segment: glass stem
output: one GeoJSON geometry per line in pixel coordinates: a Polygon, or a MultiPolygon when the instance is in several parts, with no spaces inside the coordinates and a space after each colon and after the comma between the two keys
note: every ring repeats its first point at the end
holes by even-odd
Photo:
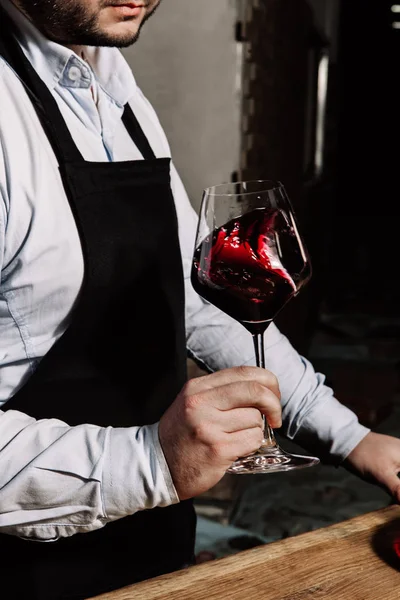
{"type": "MultiPolygon", "coordinates": [[[[252,334],[255,352],[256,359],[256,363],[257,367],[265,368],[264,336],[264,332],[260,333],[252,334]]],[[[268,423],[264,415],[262,415],[264,428],[264,439],[261,447],[272,447],[277,448],[278,446],[272,429],[268,423]]]]}

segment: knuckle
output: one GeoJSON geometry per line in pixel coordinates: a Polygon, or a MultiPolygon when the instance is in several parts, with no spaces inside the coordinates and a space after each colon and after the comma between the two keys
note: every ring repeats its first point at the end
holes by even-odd
{"type": "Polygon", "coordinates": [[[280,418],[282,417],[282,407],[279,402],[280,401],[278,401],[274,403],[272,411],[274,414],[275,415],[280,418]]]}
{"type": "Polygon", "coordinates": [[[219,441],[214,443],[209,446],[208,450],[209,458],[212,462],[221,460],[221,459],[224,455],[224,449],[225,445],[223,442],[219,441]]]}
{"type": "Polygon", "coordinates": [[[270,381],[274,383],[278,383],[278,380],[275,374],[271,371],[267,369],[265,369],[265,373],[268,377],[270,381]]]}
{"type": "Polygon", "coordinates": [[[194,394],[199,387],[199,379],[202,379],[200,378],[193,378],[185,382],[182,389],[184,395],[187,396],[194,394]]]}
{"type": "Polygon", "coordinates": [[[248,378],[253,376],[254,374],[254,367],[252,367],[241,365],[242,366],[235,367],[234,370],[238,377],[242,379],[248,379],[248,378]]]}
{"type": "Polygon", "coordinates": [[[249,390],[252,397],[257,398],[264,398],[266,395],[267,390],[266,389],[262,384],[257,381],[253,380],[253,381],[249,382],[249,390]]]}
{"type": "Polygon", "coordinates": [[[273,413],[280,412],[281,408],[281,406],[278,399],[275,394],[268,389],[269,388],[264,388],[263,394],[262,395],[262,399],[265,407],[268,411],[269,412],[273,413]]]}
{"type": "Polygon", "coordinates": [[[185,398],[184,405],[186,412],[190,412],[198,407],[201,403],[201,399],[200,395],[191,393],[193,394],[187,395],[185,398]]]}
{"type": "Polygon", "coordinates": [[[277,389],[279,396],[280,394],[280,390],[279,381],[276,375],[271,372],[269,372],[269,376],[271,383],[270,385],[272,385],[277,389]]]}
{"type": "MultiPolygon", "coordinates": [[[[190,428],[194,429],[199,421],[199,410],[200,400],[195,394],[185,398],[181,411],[182,417],[184,421],[190,428]]],[[[200,426],[203,427],[203,425],[200,426]]]]}
{"type": "Polygon", "coordinates": [[[272,394],[267,394],[266,399],[266,405],[268,409],[268,411],[275,414],[276,413],[280,413],[281,411],[281,406],[276,396],[272,394]]]}
{"type": "Polygon", "coordinates": [[[274,384],[278,389],[279,391],[279,381],[276,375],[272,374],[271,373],[271,377],[272,381],[274,384]]]}
{"type": "Polygon", "coordinates": [[[196,440],[206,444],[210,444],[211,442],[212,437],[210,434],[210,429],[207,425],[207,424],[203,422],[200,422],[192,426],[192,434],[193,436],[196,440]]]}

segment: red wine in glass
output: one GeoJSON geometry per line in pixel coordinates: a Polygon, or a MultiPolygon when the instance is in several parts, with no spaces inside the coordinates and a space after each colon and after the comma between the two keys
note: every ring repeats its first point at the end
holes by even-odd
{"type": "MultiPolygon", "coordinates": [[[[283,185],[272,181],[255,181],[220,185],[205,190],[201,207],[191,275],[192,284],[197,293],[243,325],[253,335],[257,366],[265,367],[263,336],[268,326],[289,300],[296,295],[311,276],[310,260],[299,234],[294,214],[283,185]]],[[[313,465],[319,462],[318,458],[288,454],[279,447],[271,429],[264,419],[265,439],[258,452],[247,457],[240,457],[227,472],[242,474],[289,470],[313,465]]]]}

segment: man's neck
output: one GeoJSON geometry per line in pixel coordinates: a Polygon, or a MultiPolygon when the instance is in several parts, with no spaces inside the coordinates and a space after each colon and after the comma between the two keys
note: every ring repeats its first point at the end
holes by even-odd
{"type": "Polygon", "coordinates": [[[86,48],[84,46],[80,45],[64,45],[68,48],[74,52],[81,58],[85,60],[84,48],[86,48]]]}

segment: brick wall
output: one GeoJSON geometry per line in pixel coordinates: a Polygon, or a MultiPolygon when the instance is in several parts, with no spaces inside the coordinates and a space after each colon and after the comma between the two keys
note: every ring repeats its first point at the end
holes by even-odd
{"type": "Polygon", "coordinates": [[[296,208],[301,209],[300,202],[303,171],[307,82],[307,71],[308,45],[312,14],[306,2],[302,0],[245,0],[243,15],[243,25],[241,33],[244,40],[242,131],[241,178],[265,178],[280,179],[285,185],[296,208]]]}
{"type": "MultiPolygon", "coordinates": [[[[285,185],[300,223],[300,230],[307,220],[307,196],[304,192],[306,123],[309,52],[313,29],[313,17],[311,9],[305,0],[244,0],[242,4],[241,25],[237,33],[243,39],[243,83],[242,106],[242,146],[239,179],[278,179],[285,185]]],[[[312,291],[311,287],[289,303],[276,320],[279,327],[290,339],[299,351],[305,351],[308,341],[307,331],[309,311],[311,306],[310,295],[312,291]]]]}

